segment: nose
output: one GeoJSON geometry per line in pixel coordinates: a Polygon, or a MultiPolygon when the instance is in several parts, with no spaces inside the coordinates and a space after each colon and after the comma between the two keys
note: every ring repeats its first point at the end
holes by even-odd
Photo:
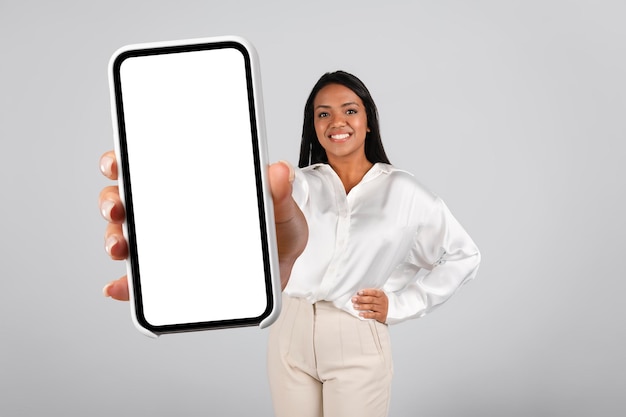
{"type": "Polygon", "coordinates": [[[341,127],[346,125],[346,119],[344,114],[343,113],[339,113],[332,116],[331,123],[331,127],[341,127]]]}

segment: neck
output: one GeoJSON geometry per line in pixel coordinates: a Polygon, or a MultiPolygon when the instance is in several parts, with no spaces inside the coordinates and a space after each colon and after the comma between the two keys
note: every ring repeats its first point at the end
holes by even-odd
{"type": "Polygon", "coordinates": [[[342,182],[347,195],[352,188],[358,184],[373,165],[371,162],[364,157],[364,158],[358,161],[329,160],[329,164],[337,174],[342,182]]]}

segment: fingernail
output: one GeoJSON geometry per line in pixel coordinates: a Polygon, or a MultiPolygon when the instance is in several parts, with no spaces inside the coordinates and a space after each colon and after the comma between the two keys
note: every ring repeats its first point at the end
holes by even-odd
{"type": "Polygon", "coordinates": [[[289,171],[289,182],[292,184],[295,178],[295,171],[293,167],[288,161],[284,160],[280,160],[279,162],[284,164],[284,165],[288,167],[289,171]]]}
{"type": "Polygon", "coordinates": [[[351,301],[354,303],[356,303],[358,300],[358,298],[356,297],[352,297],[351,301]]]}
{"type": "Polygon", "coordinates": [[[111,211],[115,205],[115,203],[111,200],[104,200],[101,205],[101,213],[104,218],[109,221],[111,221],[112,220],[111,215],[111,211]]]}
{"type": "Polygon", "coordinates": [[[100,169],[103,174],[109,178],[112,174],[112,167],[114,160],[109,156],[105,156],[101,158],[100,163],[100,169]]]}
{"type": "Polygon", "coordinates": [[[110,297],[109,290],[110,287],[112,287],[113,283],[110,283],[104,286],[102,291],[104,296],[106,297],[110,297]]]}
{"type": "Polygon", "coordinates": [[[114,246],[119,243],[119,241],[117,237],[113,235],[110,235],[105,241],[105,246],[106,252],[110,255],[111,255],[111,251],[114,246]]]}

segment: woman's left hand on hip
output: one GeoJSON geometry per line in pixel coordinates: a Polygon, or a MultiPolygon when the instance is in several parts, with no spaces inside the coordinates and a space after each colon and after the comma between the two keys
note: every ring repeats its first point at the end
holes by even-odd
{"type": "Polygon", "coordinates": [[[371,319],[374,319],[382,323],[386,322],[388,310],[388,298],[383,290],[370,288],[361,290],[354,296],[352,298],[353,306],[355,310],[359,311],[360,317],[371,319]]]}

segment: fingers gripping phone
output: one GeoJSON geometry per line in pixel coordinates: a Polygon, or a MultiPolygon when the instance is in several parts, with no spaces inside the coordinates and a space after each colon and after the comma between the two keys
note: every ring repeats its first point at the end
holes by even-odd
{"type": "Polygon", "coordinates": [[[273,209],[267,175],[268,167],[258,59],[253,46],[241,37],[223,37],[125,46],[118,50],[110,60],[109,75],[120,193],[126,212],[123,230],[129,245],[127,267],[133,322],[142,333],[154,337],[166,333],[246,326],[267,326],[275,320],[280,310],[280,280],[276,248],[273,209]]]}

